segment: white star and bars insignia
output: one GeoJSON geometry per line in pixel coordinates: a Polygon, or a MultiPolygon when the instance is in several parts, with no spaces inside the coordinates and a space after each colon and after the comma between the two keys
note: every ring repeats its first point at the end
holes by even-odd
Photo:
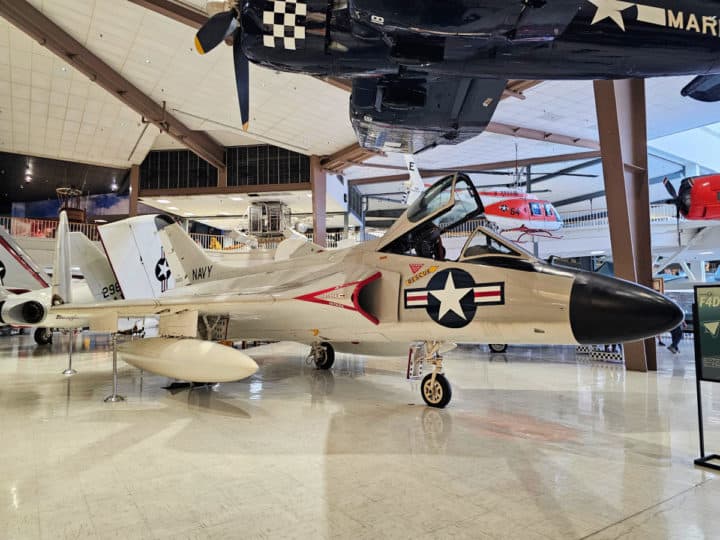
{"type": "MultiPolygon", "coordinates": [[[[492,304],[501,303],[503,296],[502,285],[501,283],[490,285],[484,285],[473,287],[474,299],[474,304],[492,304]]],[[[426,289],[414,289],[412,290],[406,290],[405,307],[410,308],[424,307],[428,305],[428,294],[434,294],[426,289]]]]}
{"type": "Polygon", "coordinates": [[[597,24],[610,19],[621,31],[626,31],[625,20],[634,20],[643,23],[716,37],[720,37],[720,26],[717,15],[696,13],[669,8],[619,0],[586,0],[595,7],[595,12],[590,25],[597,24]]]}
{"type": "Polygon", "coordinates": [[[273,48],[282,48],[290,50],[295,50],[302,47],[306,36],[305,29],[307,13],[307,3],[302,0],[266,0],[263,12],[263,46],[273,48]]]}
{"type": "Polygon", "coordinates": [[[490,283],[476,283],[470,274],[464,270],[452,268],[436,273],[425,288],[406,289],[404,295],[404,308],[409,309],[424,308],[432,319],[439,324],[451,328],[460,328],[465,326],[473,320],[478,306],[483,305],[487,306],[504,304],[504,283],[500,282],[490,283]]]}

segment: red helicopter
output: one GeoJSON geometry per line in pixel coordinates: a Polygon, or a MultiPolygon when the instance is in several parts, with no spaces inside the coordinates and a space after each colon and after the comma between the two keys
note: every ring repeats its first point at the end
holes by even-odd
{"type": "Polygon", "coordinates": [[[502,232],[520,232],[516,241],[521,242],[526,235],[550,238],[561,238],[552,234],[562,228],[563,221],[554,207],[549,201],[539,199],[534,195],[518,190],[503,190],[499,191],[483,191],[479,193],[485,209],[485,217],[500,228],[502,232]]]}
{"type": "Polygon", "coordinates": [[[680,215],[690,220],[720,220],[720,173],[702,176],[685,178],[680,182],[679,194],[667,178],[662,181],[671,197],[669,202],[675,205],[680,215]]]}

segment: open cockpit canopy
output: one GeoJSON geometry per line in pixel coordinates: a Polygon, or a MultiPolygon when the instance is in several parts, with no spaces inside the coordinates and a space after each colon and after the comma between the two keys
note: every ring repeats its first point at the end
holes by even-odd
{"type": "MultiPolygon", "coordinates": [[[[462,234],[460,226],[483,215],[484,208],[476,189],[469,177],[461,172],[443,178],[431,186],[415,201],[382,238],[378,250],[383,251],[438,260],[446,260],[446,254],[441,235],[452,232],[454,237],[462,234]]],[[[482,227],[477,227],[470,235],[461,251],[458,261],[476,263],[491,262],[487,257],[510,257],[516,259],[533,260],[533,256],[507,239],[482,227]]]]}
{"type": "Polygon", "coordinates": [[[406,238],[409,233],[420,231],[436,230],[440,234],[467,221],[477,217],[484,211],[480,198],[471,180],[467,175],[459,173],[442,178],[426,190],[393,225],[383,237],[378,249],[380,251],[398,251],[391,248],[393,244],[406,238]]]}

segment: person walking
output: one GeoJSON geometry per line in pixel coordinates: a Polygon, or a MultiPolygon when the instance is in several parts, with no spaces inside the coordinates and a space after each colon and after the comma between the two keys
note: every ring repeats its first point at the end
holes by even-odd
{"type": "Polygon", "coordinates": [[[674,354],[679,354],[679,342],[683,339],[684,329],[686,328],[686,324],[684,320],[680,324],[671,331],[671,344],[667,348],[674,354]]]}

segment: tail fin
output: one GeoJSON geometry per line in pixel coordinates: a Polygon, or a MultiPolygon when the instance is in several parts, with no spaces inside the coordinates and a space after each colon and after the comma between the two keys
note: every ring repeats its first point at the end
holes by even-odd
{"type": "Polygon", "coordinates": [[[60,213],[58,226],[56,232],[56,239],[53,268],[52,283],[52,304],[54,305],[72,302],[72,277],[70,247],[69,230],[69,225],[66,213],[64,211],[60,213]]]}
{"type": "Polygon", "coordinates": [[[70,247],[73,260],[80,268],[95,300],[99,301],[123,299],[121,288],[113,272],[105,253],[81,232],[70,232],[70,247]]]}
{"type": "Polygon", "coordinates": [[[115,276],[125,299],[144,299],[157,298],[163,293],[176,287],[176,281],[167,262],[161,241],[155,215],[144,215],[130,218],[98,227],[102,243],[115,276]]]}
{"type": "Polygon", "coordinates": [[[404,156],[410,177],[409,181],[405,183],[406,192],[403,198],[403,202],[408,205],[411,205],[422,193],[426,189],[416,164],[414,160],[414,156],[410,154],[405,154],[404,156]]]}
{"type": "Polygon", "coordinates": [[[176,286],[184,286],[199,282],[212,280],[216,275],[215,268],[221,266],[211,260],[198,244],[176,223],[169,216],[159,215],[155,221],[160,232],[160,238],[164,248],[171,271],[175,274],[176,286]]]}
{"type": "Polygon", "coordinates": [[[0,227],[0,280],[5,287],[20,290],[31,290],[49,287],[51,281],[49,277],[18,244],[4,228],[0,227]]]}
{"type": "Polygon", "coordinates": [[[217,273],[213,271],[220,265],[213,262],[185,231],[168,216],[162,215],[144,215],[101,226],[98,229],[113,271],[119,283],[125,299],[157,298],[164,292],[193,283],[212,280],[217,273]]]}

